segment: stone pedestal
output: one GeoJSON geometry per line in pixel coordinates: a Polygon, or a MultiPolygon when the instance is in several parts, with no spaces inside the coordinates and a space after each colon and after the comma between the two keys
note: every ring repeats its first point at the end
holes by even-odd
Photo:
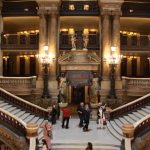
{"type": "Polygon", "coordinates": [[[125,143],[124,141],[125,145],[125,150],[132,150],[131,147],[131,142],[134,137],[134,130],[135,130],[133,125],[131,124],[123,124],[122,128],[124,139],[125,143]]]}
{"type": "Polygon", "coordinates": [[[92,120],[97,120],[97,112],[100,105],[99,103],[95,103],[94,105],[94,103],[90,103],[91,108],[92,110],[91,115],[92,119],[91,117],[92,120]]]}
{"type": "Polygon", "coordinates": [[[28,123],[30,124],[27,124],[26,128],[26,132],[27,132],[26,136],[29,140],[30,141],[29,144],[29,150],[35,150],[36,146],[36,140],[38,133],[38,125],[33,123],[28,123]]]}

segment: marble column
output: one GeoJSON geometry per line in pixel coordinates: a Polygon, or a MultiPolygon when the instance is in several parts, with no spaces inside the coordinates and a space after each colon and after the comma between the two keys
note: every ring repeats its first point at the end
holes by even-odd
{"type": "MultiPolygon", "coordinates": [[[[119,60],[120,58],[120,12],[115,12],[113,15],[112,30],[112,46],[115,46],[116,48],[116,52],[115,52],[117,55],[119,60]]],[[[117,65],[116,68],[116,73],[115,73],[117,81],[118,79],[119,81],[121,77],[120,76],[120,68],[121,60],[120,60],[117,65]]]]}
{"type": "Polygon", "coordinates": [[[108,80],[109,78],[109,66],[107,62],[106,62],[109,57],[110,53],[110,17],[108,13],[107,12],[103,12],[102,15],[102,38],[103,36],[102,41],[102,80],[108,80]]]}
{"type": "Polygon", "coordinates": [[[53,12],[49,15],[48,24],[48,38],[49,52],[52,58],[52,61],[50,65],[50,80],[56,80],[56,67],[57,51],[57,39],[58,35],[57,37],[58,33],[58,16],[57,12],[53,12]]]}
{"type": "Polygon", "coordinates": [[[1,35],[3,31],[3,20],[1,12],[2,8],[2,1],[0,1],[0,76],[3,76],[3,53],[1,49],[1,43],[2,39],[1,41],[1,35]]]}
{"type": "MultiPolygon", "coordinates": [[[[47,38],[47,24],[46,17],[44,11],[41,11],[40,8],[38,14],[39,12],[39,55],[43,53],[44,53],[44,46],[48,43],[46,42],[47,38]]],[[[42,69],[43,71],[42,67],[42,64],[39,60],[38,76],[38,78],[42,78],[42,69]]]]}

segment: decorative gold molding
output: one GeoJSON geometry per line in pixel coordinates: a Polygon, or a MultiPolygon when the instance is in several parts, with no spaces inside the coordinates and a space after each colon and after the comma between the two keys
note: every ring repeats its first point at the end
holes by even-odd
{"type": "Polygon", "coordinates": [[[6,145],[12,150],[24,150],[24,148],[26,144],[25,140],[23,139],[25,138],[19,138],[18,136],[18,138],[14,135],[12,134],[14,133],[12,133],[6,129],[5,129],[2,127],[0,127],[0,141],[1,141],[6,145]]]}

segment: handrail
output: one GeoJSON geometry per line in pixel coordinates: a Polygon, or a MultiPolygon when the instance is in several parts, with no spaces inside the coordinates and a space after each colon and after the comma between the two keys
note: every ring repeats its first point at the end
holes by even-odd
{"type": "Polygon", "coordinates": [[[150,128],[150,114],[146,115],[146,116],[135,123],[134,124],[135,131],[134,132],[134,138],[136,138],[143,130],[144,129],[150,128]]]}
{"type": "Polygon", "coordinates": [[[46,118],[48,118],[48,114],[49,114],[48,110],[45,109],[38,106],[23,99],[19,97],[14,95],[7,91],[1,88],[0,89],[0,97],[1,97],[14,104],[16,104],[16,105],[21,107],[25,109],[26,110],[30,111],[36,115],[38,114],[40,116],[46,118]]]}
{"type": "Polygon", "coordinates": [[[110,119],[114,119],[113,118],[128,112],[135,109],[136,108],[138,108],[150,102],[150,93],[146,95],[135,100],[131,102],[121,106],[117,108],[112,110],[110,113],[110,119]]]}
{"type": "Polygon", "coordinates": [[[7,123],[15,128],[20,131],[25,135],[26,135],[26,123],[20,119],[18,118],[14,115],[0,108],[0,118],[2,121],[7,122],[7,123]]]}

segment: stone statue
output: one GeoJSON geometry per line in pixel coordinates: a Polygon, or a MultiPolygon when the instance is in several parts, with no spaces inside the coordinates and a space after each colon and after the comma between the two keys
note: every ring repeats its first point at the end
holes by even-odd
{"type": "Polygon", "coordinates": [[[74,34],[72,35],[71,36],[71,40],[72,50],[76,50],[76,38],[74,34]]]}
{"type": "Polygon", "coordinates": [[[59,94],[60,97],[60,101],[62,102],[65,102],[66,100],[67,89],[67,85],[66,78],[62,77],[60,78],[59,91],[60,96],[59,94]]]}
{"type": "Polygon", "coordinates": [[[83,35],[83,50],[87,50],[88,42],[89,40],[88,35],[83,35]]]}

